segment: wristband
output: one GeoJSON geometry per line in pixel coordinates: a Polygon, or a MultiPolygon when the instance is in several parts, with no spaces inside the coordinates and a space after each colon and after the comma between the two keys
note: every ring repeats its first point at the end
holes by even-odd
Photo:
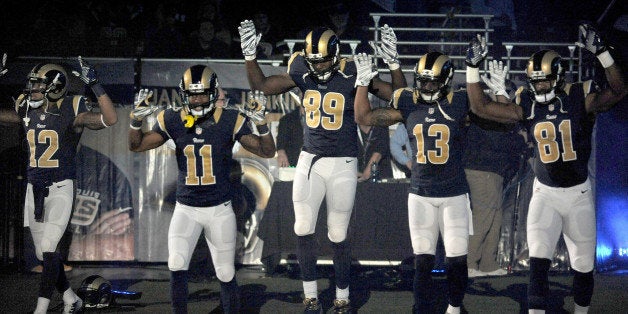
{"type": "Polygon", "coordinates": [[[130,126],[131,129],[137,130],[141,129],[142,125],[142,120],[131,119],[130,126]]]}
{"type": "Polygon", "coordinates": [[[254,55],[244,55],[244,59],[247,61],[251,61],[256,59],[256,54],[252,54],[254,55]]]}
{"type": "Polygon", "coordinates": [[[479,68],[467,66],[466,69],[466,82],[469,83],[476,83],[480,82],[479,68]]]}
{"type": "Polygon", "coordinates": [[[598,59],[603,67],[606,68],[610,67],[614,62],[614,60],[612,56],[610,54],[608,50],[607,50],[598,55],[597,56],[598,59]]]}
{"type": "Polygon", "coordinates": [[[392,62],[388,64],[388,67],[390,71],[394,71],[400,68],[400,65],[398,61],[396,62],[392,62]]]}
{"type": "Polygon", "coordinates": [[[261,125],[256,125],[257,130],[260,134],[260,136],[263,136],[269,134],[270,131],[266,123],[261,125]]]}
{"type": "Polygon", "coordinates": [[[106,94],[106,93],[103,88],[101,84],[99,83],[97,83],[93,85],[92,84],[91,88],[94,93],[95,94],[97,98],[101,96],[106,94]]]}

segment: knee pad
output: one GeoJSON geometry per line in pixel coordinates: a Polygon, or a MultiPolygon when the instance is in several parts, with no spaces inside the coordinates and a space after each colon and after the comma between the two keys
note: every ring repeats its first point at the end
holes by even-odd
{"type": "Polygon", "coordinates": [[[585,257],[579,257],[574,260],[570,262],[572,267],[575,271],[583,273],[587,273],[592,271],[594,267],[594,262],[592,256],[591,258],[585,257]]]}
{"type": "Polygon", "coordinates": [[[215,267],[216,277],[222,282],[230,282],[234,277],[235,273],[235,269],[234,265],[218,265],[216,266],[215,267]]]}
{"type": "Polygon", "coordinates": [[[305,202],[301,202],[299,203],[295,202],[295,208],[299,207],[299,212],[298,216],[295,210],[295,216],[294,231],[297,236],[306,236],[314,233],[315,231],[317,217],[314,216],[314,213],[310,206],[305,202]]]}
{"type": "Polygon", "coordinates": [[[170,271],[176,271],[187,270],[186,266],[185,268],[185,263],[186,259],[181,253],[177,252],[173,252],[169,254],[168,263],[168,267],[170,271]]]}
{"type": "Polygon", "coordinates": [[[463,237],[459,236],[454,236],[447,240],[445,244],[445,250],[447,251],[447,255],[456,256],[466,255],[468,252],[468,238],[463,237]]]}
{"type": "Polygon", "coordinates": [[[330,228],[328,232],[328,236],[329,240],[333,243],[338,243],[343,242],[346,240],[348,225],[346,228],[334,227],[330,228]]]}

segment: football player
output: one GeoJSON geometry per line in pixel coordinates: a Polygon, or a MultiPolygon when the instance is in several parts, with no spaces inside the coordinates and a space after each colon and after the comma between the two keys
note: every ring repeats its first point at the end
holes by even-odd
{"type": "MultiPolygon", "coordinates": [[[[305,312],[316,313],[322,311],[318,296],[316,264],[317,264],[315,228],[321,202],[326,196],[328,215],[328,237],[331,241],[334,251],[333,261],[336,277],[336,297],[334,301],[334,311],[344,313],[349,311],[350,248],[346,236],[353,207],[357,181],[357,128],[354,118],[353,101],[355,93],[354,85],[356,72],[355,64],[351,59],[341,58],[339,52],[340,40],[333,31],[327,28],[317,28],[309,32],[305,39],[303,51],[295,52],[289,59],[287,73],[265,77],[256,60],[256,50],[262,34],[257,34],[252,20],[244,20],[239,27],[242,51],[244,56],[248,79],[252,89],[260,90],[269,95],[284,93],[295,87],[301,90],[305,117],[304,144],[297,163],[292,196],[295,215],[294,230],[297,236],[297,254],[303,281],[305,312]]],[[[405,79],[399,66],[396,48],[396,37],[392,29],[386,25],[382,30],[382,44],[378,47],[391,72],[393,84],[405,87],[405,79]]],[[[388,100],[392,94],[392,85],[376,77],[368,89],[380,98],[388,100]]]]}
{"type": "Polygon", "coordinates": [[[463,168],[462,158],[464,146],[464,125],[469,109],[467,93],[462,90],[452,92],[451,83],[455,71],[450,57],[440,52],[429,52],[421,57],[414,68],[414,87],[395,90],[389,108],[371,110],[366,88],[374,75],[370,57],[364,54],[357,55],[357,90],[355,102],[355,117],[358,124],[388,126],[398,122],[404,122],[413,154],[411,172],[411,185],[408,197],[408,213],[411,241],[415,258],[415,275],[413,281],[414,302],[413,313],[434,313],[432,292],[434,288],[431,273],[434,266],[438,236],[442,234],[447,263],[447,279],[449,284],[447,313],[460,313],[468,278],[467,267],[468,239],[472,229],[469,199],[469,189],[463,168]]]}
{"type": "Polygon", "coordinates": [[[131,151],[140,152],[159,147],[170,139],[174,141],[179,174],[177,180],[176,202],[168,233],[168,267],[171,272],[171,299],[173,313],[187,313],[188,279],[188,268],[192,254],[202,230],[210,250],[216,275],[220,281],[222,306],[225,313],[239,313],[239,294],[235,276],[236,216],[232,208],[229,176],[232,162],[232,149],[236,140],[249,151],[265,158],[275,157],[275,144],[264,119],[265,101],[264,95],[256,91],[249,106],[248,117],[235,110],[226,110],[225,94],[220,87],[217,74],[206,65],[195,65],[185,71],[180,81],[180,90],[183,106],[183,110],[165,109],[157,115],[157,122],[149,132],[141,131],[142,120],[157,108],[148,103],[152,92],[141,90],[138,94],[135,108],[131,113],[131,124],[129,132],[129,147],[131,151]],[[255,121],[259,135],[254,135],[248,125],[249,117],[255,121]]]}
{"type": "Polygon", "coordinates": [[[467,86],[472,110],[479,116],[501,122],[513,122],[522,121],[535,145],[535,155],[533,167],[535,175],[534,190],[530,201],[527,219],[527,237],[530,259],[530,274],[528,290],[529,313],[544,313],[549,295],[548,272],[555,247],[562,231],[569,252],[570,264],[575,272],[573,285],[575,308],[575,313],[587,313],[593,292],[593,275],[596,241],[596,222],[593,195],[587,167],[591,151],[591,139],[596,113],[608,110],[626,95],[627,91],[621,72],[598,33],[591,25],[583,24],[579,26],[580,41],[579,46],[595,54],[605,70],[608,88],[600,89],[592,80],[569,84],[564,81],[565,70],[560,56],[553,50],[542,50],[533,54],[528,61],[526,69],[528,88],[518,90],[514,103],[497,104],[488,100],[482,93],[479,81],[478,66],[487,54],[485,41],[480,35],[470,43],[467,56],[467,86]]]}
{"type": "Polygon", "coordinates": [[[26,138],[29,149],[29,160],[27,173],[28,181],[25,207],[38,259],[44,263],[37,305],[34,313],[46,313],[55,288],[63,295],[64,313],[74,313],[82,309],[83,302],[72,290],[64,272],[61,254],[58,249],[58,245],[71,217],[75,192],[76,164],[75,159],[78,142],[85,127],[96,130],[105,128],[117,123],[117,115],[112,102],[99,82],[95,70],[79,56],[78,61],[82,72],[74,72],[94,93],[97,98],[100,112],[91,112],[92,104],[86,97],[78,95],[66,97],[69,81],[65,68],[57,64],[40,64],[35,66],[28,75],[27,89],[16,100],[15,111],[7,110],[0,111],[0,121],[23,124],[26,131],[26,138]]]}

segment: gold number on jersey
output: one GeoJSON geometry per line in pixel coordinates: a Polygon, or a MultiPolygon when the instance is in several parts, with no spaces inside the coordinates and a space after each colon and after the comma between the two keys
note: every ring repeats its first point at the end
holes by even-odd
{"type": "Polygon", "coordinates": [[[35,129],[29,129],[27,133],[27,139],[29,144],[30,154],[30,167],[51,168],[55,168],[59,166],[59,160],[51,158],[59,148],[59,137],[57,132],[53,130],[44,130],[40,131],[37,137],[37,142],[35,138],[35,129]],[[37,160],[35,159],[36,151],[36,143],[43,144],[48,144],[48,146],[37,160]]]}
{"type": "Polygon", "coordinates": [[[303,104],[306,114],[306,124],[311,128],[316,128],[320,125],[327,130],[337,130],[341,128],[343,120],[343,116],[345,105],[345,99],[342,94],[334,92],[328,92],[322,98],[320,92],[316,90],[307,90],[304,95],[303,100],[303,104]],[[322,107],[322,112],[326,115],[322,115],[321,110],[322,107]]]}
{"type": "Polygon", "coordinates": [[[538,144],[538,149],[540,158],[543,163],[549,163],[557,161],[562,154],[563,161],[569,161],[577,159],[577,154],[573,148],[571,126],[570,120],[563,120],[558,127],[558,132],[560,133],[563,149],[561,154],[559,147],[559,143],[556,141],[557,133],[553,123],[547,121],[539,123],[535,126],[534,133],[535,138],[538,144]]]}
{"type": "Polygon", "coordinates": [[[197,156],[195,153],[195,149],[194,145],[188,145],[182,150],[186,158],[186,169],[187,167],[186,185],[208,185],[215,184],[216,180],[215,176],[213,175],[212,156],[212,145],[204,145],[199,148],[199,157],[201,158],[202,166],[202,176],[199,178],[197,174],[197,168],[196,164],[197,156]]]}
{"type": "Polygon", "coordinates": [[[428,160],[432,164],[444,164],[448,161],[449,155],[449,146],[450,132],[448,126],[443,124],[434,124],[430,125],[427,131],[427,137],[434,137],[434,139],[436,150],[425,150],[425,138],[423,132],[423,124],[418,124],[412,129],[416,139],[417,149],[417,155],[416,159],[418,164],[426,164],[428,160]]]}

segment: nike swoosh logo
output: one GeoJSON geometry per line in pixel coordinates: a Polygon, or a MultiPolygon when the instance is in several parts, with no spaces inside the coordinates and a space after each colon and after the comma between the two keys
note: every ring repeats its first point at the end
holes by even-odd
{"type": "Polygon", "coordinates": [[[580,192],[583,194],[585,193],[589,190],[584,190],[580,192]]]}
{"type": "Polygon", "coordinates": [[[66,184],[62,184],[64,185],[58,185],[55,187],[60,188],[66,186],[66,184]]]}
{"type": "Polygon", "coordinates": [[[350,163],[354,160],[345,160],[346,163],[350,163]]]}

